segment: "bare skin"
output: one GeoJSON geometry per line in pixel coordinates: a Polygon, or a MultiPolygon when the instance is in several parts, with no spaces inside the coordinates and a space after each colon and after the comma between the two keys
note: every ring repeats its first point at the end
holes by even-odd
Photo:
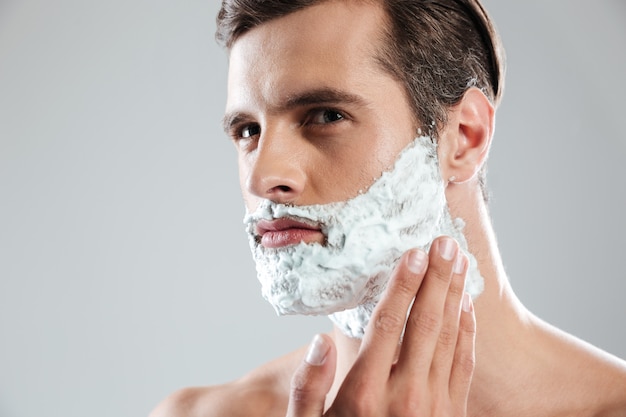
{"type": "MultiPolygon", "coordinates": [[[[485,280],[485,290],[467,311],[462,310],[462,274],[453,273],[458,256],[445,261],[435,243],[422,273],[411,272],[406,253],[372,322],[390,312],[406,311],[413,297],[417,298],[407,324],[407,335],[398,349],[403,323],[386,326],[370,326],[363,341],[349,338],[337,331],[322,338],[323,363],[308,364],[306,347],[264,365],[236,381],[219,386],[184,389],[165,399],[150,416],[318,416],[325,415],[516,416],[626,416],[626,363],[539,320],[518,301],[506,277],[489,215],[476,177],[488,154],[494,127],[494,108],[479,90],[469,89],[460,103],[449,110],[449,121],[439,136],[438,155],[443,178],[456,178],[445,189],[451,214],[466,222],[464,233],[485,280]],[[419,317],[440,317],[430,325],[419,317]]],[[[329,1],[261,25],[238,39],[231,50],[226,126],[238,150],[241,186],[247,207],[253,211],[262,199],[294,204],[326,203],[350,198],[393,163],[396,156],[415,135],[415,123],[402,86],[374,63],[373,55],[384,15],[374,4],[329,1]]],[[[311,236],[312,243],[324,236],[311,236]]]]}

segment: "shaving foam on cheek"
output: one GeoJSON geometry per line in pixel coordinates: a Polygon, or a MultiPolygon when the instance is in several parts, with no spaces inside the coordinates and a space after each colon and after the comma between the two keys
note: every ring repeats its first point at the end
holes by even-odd
{"type": "Polygon", "coordinates": [[[460,219],[452,220],[448,210],[444,193],[444,183],[439,172],[435,143],[428,137],[421,137],[414,140],[399,156],[391,170],[383,173],[365,192],[345,202],[306,206],[289,206],[264,200],[254,213],[247,213],[244,220],[264,297],[273,305],[278,314],[304,314],[313,315],[328,314],[337,327],[349,336],[361,338],[375,306],[401,255],[407,250],[417,247],[428,250],[433,239],[444,234],[455,238],[469,259],[466,289],[474,298],[482,292],[483,280],[477,268],[476,259],[467,252],[467,243],[462,233],[464,225],[460,219]],[[259,244],[255,231],[258,221],[276,219],[286,217],[307,223],[320,225],[327,238],[325,245],[304,243],[282,248],[266,248],[259,244]]]}

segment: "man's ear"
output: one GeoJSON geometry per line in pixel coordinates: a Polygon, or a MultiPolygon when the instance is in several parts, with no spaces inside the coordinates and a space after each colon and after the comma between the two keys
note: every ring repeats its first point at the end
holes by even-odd
{"type": "Polygon", "coordinates": [[[466,91],[460,102],[449,110],[448,117],[448,122],[442,132],[439,142],[439,163],[444,180],[456,183],[463,183],[473,178],[479,172],[487,157],[489,150],[494,127],[495,113],[494,108],[483,92],[477,88],[473,87],[466,91]]]}

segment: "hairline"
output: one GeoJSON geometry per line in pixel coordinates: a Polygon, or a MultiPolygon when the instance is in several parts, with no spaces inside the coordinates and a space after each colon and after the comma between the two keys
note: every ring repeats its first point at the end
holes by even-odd
{"type": "Polygon", "coordinates": [[[225,45],[229,55],[235,44],[244,36],[255,29],[273,21],[307,9],[311,7],[331,2],[336,2],[362,4],[368,4],[377,7],[382,14],[382,25],[375,32],[377,36],[377,43],[368,51],[371,55],[373,65],[372,68],[378,69],[399,83],[407,104],[411,111],[413,127],[418,134],[420,125],[425,126],[432,121],[424,121],[418,120],[418,113],[415,101],[412,97],[406,78],[401,76],[400,71],[394,70],[399,64],[393,54],[394,28],[392,19],[385,0],[315,0],[311,3],[299,9],[281,16],[275,17],[233,33],[225,45]]]}

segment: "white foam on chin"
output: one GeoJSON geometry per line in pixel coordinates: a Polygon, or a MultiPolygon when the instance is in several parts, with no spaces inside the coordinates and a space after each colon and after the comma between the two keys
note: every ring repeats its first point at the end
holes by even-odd
{"type": "MultiPolygon", "coordinates": [[[[429,137],[420,137],[411,143],[398,157],[392,169],[383,173],[364,193],[344,202],[306,206],[289,206],[264,200],[254,213],[247,213],[244,220],[264,297],[273,305],[278,314],[304,314],[313,315],[328,314],[337,327],[349,337],[362,337],[372,312],[398,260],[405,251],[417,247],[427,250],[435,237],[444,234],[457,238],[462,249],[467,253],[467,244],[462,233],[463,223],[460,219],[453,221],[448,211],[444,191],[445,186],[438,168],[436,146],[429,137]],[[276,249],[266,248],[259,244],[255,232],[257,222],[262,219],[269,220],[288,216],[309,223],[320,224],[327,239],[324,245],[301,243],[297,245],[276,249]]],[[[470,262],[465,290],[475,297],[482,292],[483,284],[475,258],[468,253],[470,262]]]]}

